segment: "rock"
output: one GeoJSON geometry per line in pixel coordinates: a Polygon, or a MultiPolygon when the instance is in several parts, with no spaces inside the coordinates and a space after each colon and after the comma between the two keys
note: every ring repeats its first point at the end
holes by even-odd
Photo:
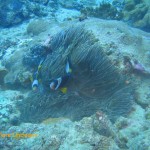
{"type": "Polygon", "coordinates": [[[8,72],[8,71],[3,65],[2,67],[0,63],[0,85],[3,85],[4,83],[4,78],[8,72]]]}
{"type": "Polygon", "coordinates": [[[24,70],[19,70],[19,67],[18,70],[17,70],[14,72],[12,72],[12,69],[7,76],[5,78],[5,84],[7,87],[8,88],[14,89],[20,87],[26,87],[24,88],[30,87],[31,82],[30,78],[31,80],[32,73],[28,71],[24,70]]]}
{"type": "Polygon", "coordinates": [[[23,62],[23,65],[33,68],[31,67],[36,68],[37,68],[37,67],[39,64],[42,58],[43,59],[45,58],[47,54],[51,53],[51,49],[44,46],[40,44],[39,44],[32,46],[29,51],[29,52],[24,54],[22,64],[23,62]]]}
{"type": "Polygon", "coordinates": [[[30,75],[31,75],[30,71],[27,70],[22,64],[22,60],[24,52],[23,50],[25,49],[20,49],[16,51],[11,55],[6,56],[8,57],[3,57],[7,59],[4,62],[7,69],[8,67],[9,72],[8,73],[5,77],[4,82],[7,88],[17,89],[16,88],[16,87],[21,86],[27,87],[26,86],[28,85],[29,87],[30,79],[30,75]]]}
{"type": "MultiPolygon", "coordinates": [[[[149,140],[147,138],[149,137],[146,137],[146,139],[143,138],[143,142],[140,141],[142,140],[137,140],[142,136],[148,136],[144,133],[147,133],[147,131],[149,136],[149,121],[145,119],[145,113],[144,109],[137,105],[134,105],[134,110],[133,110],[128,118],[121,118],[115,123],[115,127],[119,129],[118,138],[119,136],[120,141],[124,142],[129,149],[134,149],[136,150],[138,146],[136,145],[140,145],[139,146],[143,143],[143,146],[145,146],[147,145],[145,141],[149,140]]],[[[140,148],[142,150],[144,149],[142,149],[140,148]]]]}
{"type": "Polygon", "coordinates": [[[145,117],[146,119],[150,121],[150,105],[146,110],[145,117]]]}
{"type": "Polygon", "coordinates": [[[46,31],[48,27],[49,23],[43,20],[34,20],[30,22],[27,28],[27,33],[35,36],[36,35],[40,34],[42,32],[46,31]]]}
{"type": "Polygon", "coordinates": [[[88,15],[82,14],[79,16],[79,21],[85,21],[83,20],[88,19],[87,16],[88,15]]]}
{"type": "Polygon", "coordinates": [[[30,80],[32,76],[32,73],[28,71],[24,71],[26,72],[21,72],[17,75],[17,79],[15,80],[19,80],[18,81],[23,87],[27,87],[31,84],[31,80],[30,80]]]}
{"type": "Polygon", "coordinates": [[[104,113],[99,111],[100,112],[97,112],[95,116],[93,118],[93,127],[95,130],[97,132],[101,135],[108,137],[114,137],[116,133],[115,129],[112,124],[110,120],[108,118],[104,113]]]}
{"type": "Polygon", "coordinates": [[[16,124],[20,122],[18,122],[19,120],[19,111],[18,113],[15,103],[17,94],[18,95],[20,95],[20,92],[16,91],[8,90],[6,91],[1,91],[0,94],[0,125],[1,123],[0,129],[1,131],[6,130],[13,124],[14,125],[18,125],[16,124]]]}
{"type": "Polygon", "coordinates": [[[115,123],[115,127],[119,130],[120,130],[127,127],[129,124],[128,119],[123,117],[120,117],[115,123]]]}
{"type": "MultiPolygon", "coordinates": [[[[149,13],[145,14],[145,15],[143,19],[138,21],[134,24],[135,26],[136,27],[144,29],[149,32],[150,30],[149,31],[150,23],[150,13],[149,13]]],[[[150,12],[150,9],[149,10],[150,12]]]]}
{"type": "MultiPolygon", "coordinates": [[[[14,126],[9,128],[8,131],[10,133],[29,133],[37,135],[36,137],[30,138],[22,138],[22,137],[17,141],[16,142],[16,146],[14,143],[12,146],[14,149],[18,147],[19,149],[21,142],[24,146],[24,148],[34,150],[34,149],[45,150],[49,148],[51,148],[51,150],[58,150],[56,149],[64,150],[68,149],[68,147],[73,150],[77,149],[82,150],[91,150],[96,149],[100,150],[104,148],[106,149],[104,150],[116,149],[114,150],[119,150],[119,148],[115,142],[114,142],[113,138],[109,137],[102,136],[98,134],[93,130],[92,125],[92,118],[85,118],[79,122],[73,122],[68,119],[62,120],[60,124],[60,122],[56,122],[53,124],[43,125],[45,124],[24,124],[24,123],[19,126],[14,126]]],[[[7,143],[11,141],[11,139],[7,139],[7,143]]]]}
{"type": "Polygon", "coordinates": [[[137,87],[137,96],[136,100],[138,104],[145,108],[146,107],[150,105],[150,94],[149,87],[150,81],[148,80],[143,80],[145,81],[141,83],[141,85],[137,87]]]}
{"type": "Polygon", "coordinates": [[[150,142],[149,144],[150,138],[150,130],[146,130],[145,132],[142,132],[137,136],[135,138],[131,138],[128,143],[127,145],[129,148],[129,150],[138,150],[136,149],[141,150],[149,150],[150,146],[150,142]]]}
{"type": "Polygon", "coordinates": [[[25,18],[30,16],[24,16],[23,10],[24,11],[23,7],[24,7],[22,2],[19,0],[8,0],[3,2],[0,5],[1,10],[0,13],[0,25],[6,27],[10,27],[8,26],[14,25],[20,23],[24,20],[27,19],[25,18]]]}
{"type": "Polygon", "coordinates": [[[20,125],[19,124],[19,117],[18,116],[14,116],[10,118],[10,124],[14,126],[20,125]]]}
{"type": "Polygon", "coordinates": [[[66,119],[67,118],[49,118],[41,122],[44,124],[49,125],[47,124],[52,124],[59,123],[60,121],[60,123],[66,119]]]}
{"type": "Polygon", "coordinates": [[[46,2],[41,1],[40,3],[34,2],[32,2],[28,0],[24,1],[25,0],[8,0],[3,2],[0,5],[1,10],[0,11],[0,26],[7,27],[9,27],[18,24],[22,23],[22,22],[35,16],[46,16],[49,11],[50,8],[43,5],[44,4],[48,3],[46,2]]]}
{"type": "Polygon", "coordinates": [[[57,21],[62,22],[67,20],[70,21],[68,20],[73,20],[79,17],[80,16],[80,12],[76,10],[73,10],[61,8],[55,13],[55,16],[57,20],[57,21]]]}

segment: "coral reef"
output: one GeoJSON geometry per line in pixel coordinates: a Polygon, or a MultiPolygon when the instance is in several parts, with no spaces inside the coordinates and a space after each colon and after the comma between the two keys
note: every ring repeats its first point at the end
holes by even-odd
{"type": "Polygon", "coordinates": [[[61,149],[59,150],[74,149],[72,150],[77,149],[82,150],[86,149],[88,150],[99,149],[103,149],[107,150],[112,149],[119,150],[119,146],[117,144],[113,139],[111,136],[105,137],[107,136],[103,136],[93,130],[93,119],[91,118],[85,118],[78,122],[73,122],[68,119],[62,120],[61,123],[53,123],[48,125],[40,124],[33,124],[25,123],[27,124],[22,124],[19,126],[14,126],[9,128],[8,131],[10,133],[25,133],[38,135],[36,137],[30,138],[17,137],[17,135],[12,138],[7,138],[5,141],[3,137],[0,140],[0,145],[4,148],[8,148],[8,147],[16,149],[20,147],[22,143],[24,145],[23,148],[26,149],[34,149],[45,150],[50,148],[52,150],[61,149]],[[11,143],[15,143],[16,144],[11,144],[11,143]]]}
{"type": "Polygon", "coordinates": [[[0,91],[0,125],[1,123],[0,130],[2,131],[8,128],[12,125],[13,122],[13,125],[15,120],[15,126],[19,121],[19,111],[17,111],[15,103],[15,101],[23,99],[23,97],[18,99],[15,98],[18,96],[23,94],[17,91],[14,91],[8,90],[6,91],[0,91]]]}
{"type": "Polygon", "coordinates": [[[28,71],[27,71],[25,67],[23,67],[22,63],[22,59],[23,53],[20,53],[20,51],[16,51],[13,56],[9,58],[5,64],[5,65],[8,70],[8,74],[5,76],[4,81],[5,85],[9,87],[10,88],[15,89],[17,87],[23,85],[21,86],[28,87],[30,84],[30,77],[31,73],[28,71]],[[16,61],[17,60],[19,61],[16,61]]]}
{"type": "MultiPolygon", "coordinates": [[[[144,74],[150,70],[149,56],[150,34],[135,28],[131,28],[124,23],[117,21],[103,20],[89,17],[89,18],[81,22],[77,20],[68,21],[62,24],[51,23],[47,33],[42,32],[39,36],[31,36],[26,33],[28,23],[24,23],[23,25],[6,29],[2,28],[0,34],[1,34],[0,45],[0,62],[5,66],[1,68],[9,73],[5,77],[4,85],[0,86],[0,149],[10,149],[14,150],[21,149],[34,149],[45,150],[51,148],[51,150],[59,149],[62,150],[70,149],[75,150],[77,149],[82,150],[117,150],[121,149],[126,150],[144,150],[148,150],[150,146],[149,141],[150,133],[149,129],[150,119],[150,81],[149,76],[144,74]],[[71,79],[68,84],[68,93],[65,95],[58,91],[50,92],[49,85],[49,79],[58,77],[64,73],[66,63],[65,61],[68,54],[71,59],[72,65],[74,83],[71,79]],[[41,58],[48,56],[43,65],[42,76],[43,83],[37,92],[31,92],[31,84],[29,80],[32,71],[36,71],[38,65],[41,58]],[[127,107],[126,102],[130,105],[130,100],[125,98],[130,98],[130,84],[135,83],[133,88],[136,88],[136,92],[131,94],[135,95],[135,100],[128,114],[123,117],[119,117],[122,112],[122,106],[127,107]],[[118,85],[108,82],[113,81],[115,77],[111,77],[114,72],[119,82],[118,85]],[[94,62],[88,68],[83,62],[94,62]],[[103,87],[108,94],[109,99],[104,96],[103,87]],[[116,85],[108,92],[107,85],[112,86],[116,85]],[[80,26],[71,26],[72,30],[69,25],[76,24],[85,28],[77,28],[80,26]],[[39,122],[39,124],[27,123],[21,121],[30,122],[39,122]],[[81,115],[80,121],[71,121],[67,118],[74,120],[78,120],[81,115]],[[16,104],[20,105],[20,110],[17,109],[16,104]],[[15,91],[7,90],[14,87],[15,91]],[[112,90],[115,95],[110,97],[112,90]],[[113,105],[108,102],[118,102],[113,105]],[[91,44],[93,48],[90,54],[91,44]],[[88,80],[84,86],[82,83],[88,80]],[[126,84],[129,89],[125,90],[126,84]],[[104,74],[106,67],[108,71],[104,74]],[[99,85],[94,89],[96,83],[99,85]],[[117,87],[123,90],[118,91],[117,87]],[[96,52],[96,56],[91,55],[96,52]],[[101,65],[100,60],[104,60],[101,65]],[[107,65],[108,61],[112,65],[107,65]],[[105,82],[100,82],[102,78],[105,82]],[[115,120],[111,118],[115,115],[115,120]],[[101,69],[96,68],[100,65],[101,69]],[[98,87],[101,83],[102,88],[98,87]],[[79,55],[83,56],[77,59],[79,55]],[[102,103],[104,99],[106,104],[102,103]],[[9,135],[13,135],[10,139],[9,135]],[[59,67],[57,72],[56,67],[59,67]],[[106,80],[105,75],[108,75],[106,80]],[[95,77],[95,71],[97,76],[95,77]]],[[[37,4],[42,3],[43,6],[49,6],[51,1],[48,3],[43,1],[29,0],[37,4]]]]}
{"type": "Polygon", "coordinates": [[[80,18],[80,13],[91,17],[96,17],[104,19],[109,19],[122,20],[135,27],[140,28],[144,30],[149,32],[150,24],[150,7],[149,2],[146,1],[148,0],[126,0],[122,1],[116,0],[109,0],[105,1],[101,0],[96,0],[92,1],[88,0],[71,0],[67,1],[63,0],[51,1],[47,0],[41,1],[43,0],[37,1],[39,0],[5,0],[7,1],[3,1],[0,5],[0,26],[5,27],[10,27],[14,25],[19,24],[23,22],[32,18],[41,17],[46,17],[49,21],[49,19],[53,19],[59,21],[59,22],[63,22],[67,20],[73,20],[77,18],[80,18]]]}
{"type": "MultiPolygon", "coordinates": [[[[84,150],[85,148],[90,150],[97,149],[104,149],[106,150],[113,149],[117,150],[122,149],[137,149],[137,147],[142,150],[142,148],[148,150],[149,144],[149,121],[145,119],[145,115],[144,109],[136,105],[128,118],[120,117],[114,125],[112,124],[107,116],[103,112],[99,111],[94,115],[90,117],[83,118],[82,120],[77,122],[73,122],[66,118],[50,118],[46,120],[39,124],[23,123],[19,126],[8,126],[9,123],[6,120],[5,127],[7,127],[7,132],[1,132],[0,135],[1,137],[9,133],[12,138],[0,138],[0,147],[4,149],[8,148],[15,149],[20,148],[23,143],[23,149],[37,149],[46,150],[49,146],[52,150],[59,149],[65,150],[66,148],[84,150]],[[29,138],[22,136],[27,134],[36,135],[36,136],[29,138]]],[[[14,99],[14,95],[10,95],[11,98],[14,99]]],[[[20,95],[15,93],[13,94],[18,95],[15,99],[20,95]]],[[[5,92],[5,97],[7,94],[5,92]]],[[[3,121],[2,125],[5,123],[3,121]]]]}
{"type": "Polygon", "coordinates": [[[1,39],[0,42],[0,58],[1,60],[6,53],[7,53],[7,49],[9,48],[17,45],[17,43],[15,39],[11,40],[13,39],[1,39]]]}
{"type": "Polygon", "coordinates": [[[129,21],[130,23],[131,24],[136,27],[140,28],[147,31],[150,31],[150,5],[144,0],[138,0],[140,1],[134,0],[125,0],[124,4],[124,8],[123,11],[124,17],[123,17],[125,21],[129,21]]]}
{"type": "Polygon", "coordinates": [[[0,6],[0,25],[3,26],[7,27],[12,25],[13,24],[17,24],[21,22],[22,22],[22,20],[26,19],[29,15],[27,11],[25,9],[22,2],[19,0],[5,0],[7,1],[3,1],[0,6]]]}
{"type": "Polygon", "coordinates": [[[119,129],[118,132],[119,130],[118,136],[121,141],[125,143],[125,144],[128,148],[129,149],[134,149],[134,150],[138,149],[143,150],[143,149],[148,150],[148,149],[150,145],[148,141],[149,139],[149,121],[145,119],[145,113],[144,109],[137,105],[136,106],[135,104],[134,109],[128,118],[121,118],[115,123],[115,127],[119,129]]]}
{"type": "Polygon", "coordinates": [[[81,12],[82,14],[86,14],[87,16],[98,17],[96,18],[107,19],[112,19],[121,20],[123,16],[121,10],[117,10],[117,8],[111,4],[107,2],[103,1],[104,2],[100,3],[99,7],[94,8],[92,7],[87,7],[82,9],[81,12]]]}
{"type": "Polygon", "coordinates": [[[88,7],[87,5],[81,9],[81,13],[86,15],[89,16],[105,19],[112,19],[123,20],[127,22],[135,27],[140,28],[146,31],[149,31],[150,25],[150,5],[144,0],[128,0],[122,1],[114,0],[112,3],[103,1],[104,2],[101,2],[99,6],[94,7],[90,6],[88,7]]]}
{"type": "MultiPolygon", "coordinates": [[[[44,5],[42,3],[38,4],[30,1],[28,0],[27,1],[21,0],[5,0],[7,1],[3,1],[0,5],[0,26],[7,27],[21,23],[26,20],[35,16],[44,16],[48,14],[48,10],[46,10],[44,5]]],[[[48,7],[47,9],[49,9],[48,7]]]]}
{"type": "Polygon", "coordinates": [[[138,150],[136,149],[141,150],[148,150],[150,146],[149,142],[150,138],[150,130],[146,130],[148,131],[143,132],[138,136],[137,137],[130,140],[128,144],[128,147],[133,150],[138,150]]]}

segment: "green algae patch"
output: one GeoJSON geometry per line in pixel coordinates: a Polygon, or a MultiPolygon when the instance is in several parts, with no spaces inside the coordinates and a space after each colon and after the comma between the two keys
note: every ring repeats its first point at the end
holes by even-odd
{"type": "Polygon", "coordinates": [[[50,124],[54,124],[65,120],[68,118],[59,117],[61,118],[49,118],[43,121],[41,122],[46,125],[50,124]]]}
{"type": "Polygon", "coordinates": [[[148,110],[145,115],[145,118],[150,121],[150,110],[148,110]]]}

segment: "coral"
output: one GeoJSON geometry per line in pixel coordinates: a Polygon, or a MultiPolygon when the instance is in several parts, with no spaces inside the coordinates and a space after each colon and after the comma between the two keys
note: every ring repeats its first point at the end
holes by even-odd
{"type": "Polygon", "coordinates": [[[21,85],[23,85],[25,87],[30,86],[28,85],[29,83],[29,77],[31,73],[29,72],[31,71],[26,71],[26,69],[22,64],[22,57],[24,53],[21,51],[15,51],[12,56],[7,57],[9,58],[4,63],[6,67],[9,71],[7,75],[5,76],[4,81],[4,82],[7,87],[15,89],[17,87],[21,85]]]}
{"type": "Polygon", "coordinates": [[[116,150],[119,150],[120,149],[116,143],[115,143],[113,139],[109,137],[110,138],[103,136],[102,136],[100,140],[98,145],[95,146],[95,149],[98,150],[114,150],[112,149],[116,150]]]}
{"type": "Polygon", "coordinates": [[[109,136],[114,137],[116,134],[116,132],[112,124],[108,118],[104,113],[99,111],[99,112],[96,113],[96,116],[93,117],[93,127],[95,130],[97,132],[101,135],[109,137],[111,137],[109,136]]]}
{"type": "Polygon", "coordinates": [[[150,138],[150,130],[146,130],[148,131],[143,132],[139,135],[136,137],[131,139],[128,144],[127,144],[130,150],[138,150],[136,149],[141,150],[148,150],[150,146],[150,142],[149,144],[150,138]]]}
{"type": "Polygon", "coordinates": [[[118,131],[117,129],[119,128],[115,128],[115,127],[112,123],[107,116],[107,115],[100,111],[95,113],[97,114],[93,116],[92,115],[93,122],[92,120],[93,130],[95,131],[101,135],[109,138],[111,137],[118,145],[118,146],[123,148],[123,147],[125,148],[126,147],[124,143],[119,139],[118,135],[118,131]]]}
{"type": "Polygon", "coordinates": [[[5,77],[5,78],[4,82],[8,89],[9,88],[14,89],[16,88],[23,87],[25,88],[30,87],[30,82],[31,84],[30,78],[32,74],[31,72],[23,70],[20,69],[22,68],[17,68],[19,69],[15,71],[11,70],[5,77]]]}
{"type": "Polygon", "coordinates": [[[137,0],[139,1],[133,0],[125,0],[124,7],[122,13],[123,11],[123,17],[124,15],[123,19],[126,21],[130,22],[130,24],[131,24],[135,27],[137,27],[147,31],[149,31],[150,25],[150,21],[149,17],[150,11],[150,7],[146,2],[145,0],[137,0]]]}
{"type": "Polygon", "coordinates": [[[42,32],[43,32],[47,30],[49,24],[47,24],[49,23],[43,20],[32,20],[34,21],[30,22],[27,28],[27,32],[28,34],[37,35],[41,33],[42,32]]]}
{"type": "Polygon", "coordinates": [[[10,27],[14,25],[19,24],[26,20],[34,17],[35,16],[46,16],[49,9],[49,7],[43,6],[48,3],[43,1],[42,1],[39,3],[34,2],[27,0],[5,0],[7,1],[3,1],[0,5],[0,26],[5,27],[10,27]]]}
{"type": "Polygon", "coordinates": [[[149,147],[149,142],[146,141],[149,141],[149,120],[146,120],[145,117],[145,110],[141,107],[138,105],[134,105],[133,109],[128,118],[124,118],[124,117],[119,118],[115,124],[115,126],[118,130],[119,128],[118,136],[121,141],[124,142],[128,149],[132,149],[136,150],[137,149],[141,149],[139,150],[145,149],[147,150],[148,145],[149,147]]]}
{"type": "Polygon", "coordinates": [[[132,103],[133,98],[131,92],[132,91],[131,87],[125,84],[125,77],[119,73],[119,71],[112,65],[110,61],[104,53],[98,42],[91,33],[80,26],[75,27],[71,27],[63,30],[54,36],[50,43],[50,48],[52,51],[52,53],[48,54],[45,60],[42,65],[41,72],[42,80],[44,91],[36,93],[32,92],[30,93],[28,98],[23,101],[24,102],[17,104],[21,112],[21,117],[22,121],[33,121],[37,122],[46,119],[50,117],[68,117],[74,120],[78,120],[83,118],[85,116],[89,116],[96,112],[96,111],[100,109],[103,111],[114,121],[117,116],[124,115],[130,110],[132,103]],[[49,83],[50,79],[56,78],[63,75],[67,57],[70,59],[73,69],[73,75],[72,79],[68,82],[68,92],[65,96],[59,91],[55,91],[50,93],[49,87],[49,83]]]}
{"type": "Polygon", "coordinates": [[[146,31],[150,32],[150,28],[149,30],[150,26],[150,7],[149,10],[145,15],[142,20],[140,20],[136,22],[135,22],[134,26],[137,27],[144,29],[146,31]]]}
{"type": "Polygon", "coordinates": [[[6,131],[9,126],[10,126],[11,122],[11,121],[15,121],[14,123],[16,123],[17,119],[16,121],[14,120],[12,119],[16,119],[14,117],[18,118],[19,120],[19,114],[17,110],[16,111],[15,102],[15,97],[21,93],[17,91],[6,90],[8,91],[1,91],[0,94],[0,125],[1,123],[0,130],[2,131],[6,129],[6,131]]]}
{"type": "Polygon", "coordinates": [[[107,2],[102,1],[104,2],[100,3],[99,7],[94,8],[92,7],[87,7],[82,9],[81,12],[82,13],[88,16],[89,16],[105,19],[114,19],[118,20],[122,19],[122,14],[121,10],[116,10],[118,9],[111,4],[107,2]]]}
{"type": "Polygon", "coordinates": [[[5,138],[7,139],[1,138],[0,140],[0,144],[3,143],[2,146],[6,148],[7,146],[11,147],[11,149],[15,149],[19,148],[23,145],[24,150],[25,149],[29,149],[34,150],[34,149],[45,150],[50,148],[51,150],[55,150],[59,149],[62,150],[71,149],[76,150],[74,149],[85,150],[101,150],[103,149],[108,150],[112,149],[119,150],[119,147],[115,141],[112,137],[106,137],[99,134],[95,131],[93,129],[93,122],[91,117],[87,118],[83,118],[80,122],[73,122],[68,119],[62,120],[60,124],[60,122],[56,122],[52,124],[46,124],[48,125],[41,124],[37,124],[23,123],[19,126],[11,126],[7,131],[7,133],[23,133],[27,134],[28,133],[37,135],[36,137],[30,138],[26,138],[18,137],[19,141],[14,138],[5,138]],[[13,141],[16,141],[12,143],[14,144],[9,144],[13,141]]]}
{"type": "Polygon", "coordinates": [[[26,66],[34,68],[38,69],[37,68],[37,67],[39,64],[42,58],[43,60],[47,55],[47,54],[51,53],[51,50],[48,45],[48,48],[47,45],[43,45],[39,44],[37,45],[35,45],[31,47],[28,53],[24,54],[23,59],[23,64],[26,66]]]}
{"type": "Polygon", "coordinates": [[[23,8],[23,3],[19,0],[5,0],[7,1],[3,1],[0,5],[1,10],[0,11],[0,25],[6,27],[10,27],[8,26],[14,25],[20,23],[28,17],[29,17],[29,14],[24,14],[26,13],[22,12],[26,10],[23,8]]]}
{"type": "Polygon", "coordinates": [[[13,39],[13,40],[9,38],[5,39],[1,39],[0,42],[0,59],[3,58],[4,54],[5,55],[8,48],[12,47],[17,45],[16,39],[13,39]]]}
{"type": "Polygon", "coordinates": [[[32,73],[28,71],[22,71],[18,73],[16,78],[17,82],[18,82],[24,87],[28,87],[30,84],[31,83],[30,78],[32,75],[32,73]]]}

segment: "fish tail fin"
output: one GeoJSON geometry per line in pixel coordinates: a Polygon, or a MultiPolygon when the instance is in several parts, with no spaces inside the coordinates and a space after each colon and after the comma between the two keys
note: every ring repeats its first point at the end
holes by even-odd
{"type": "Polygon", "coordinates": [[[72,73],[72,68],[71,70],[69,58],[67,58],[66,68],[64,69],[66,69],[66,73],[72,73]]]}
{"type": "Polygon", "coordinates": [[[64,88],[60,88],[60,91],[65,94],[67,93],[67,87],[62,87],[64,88]]]}

